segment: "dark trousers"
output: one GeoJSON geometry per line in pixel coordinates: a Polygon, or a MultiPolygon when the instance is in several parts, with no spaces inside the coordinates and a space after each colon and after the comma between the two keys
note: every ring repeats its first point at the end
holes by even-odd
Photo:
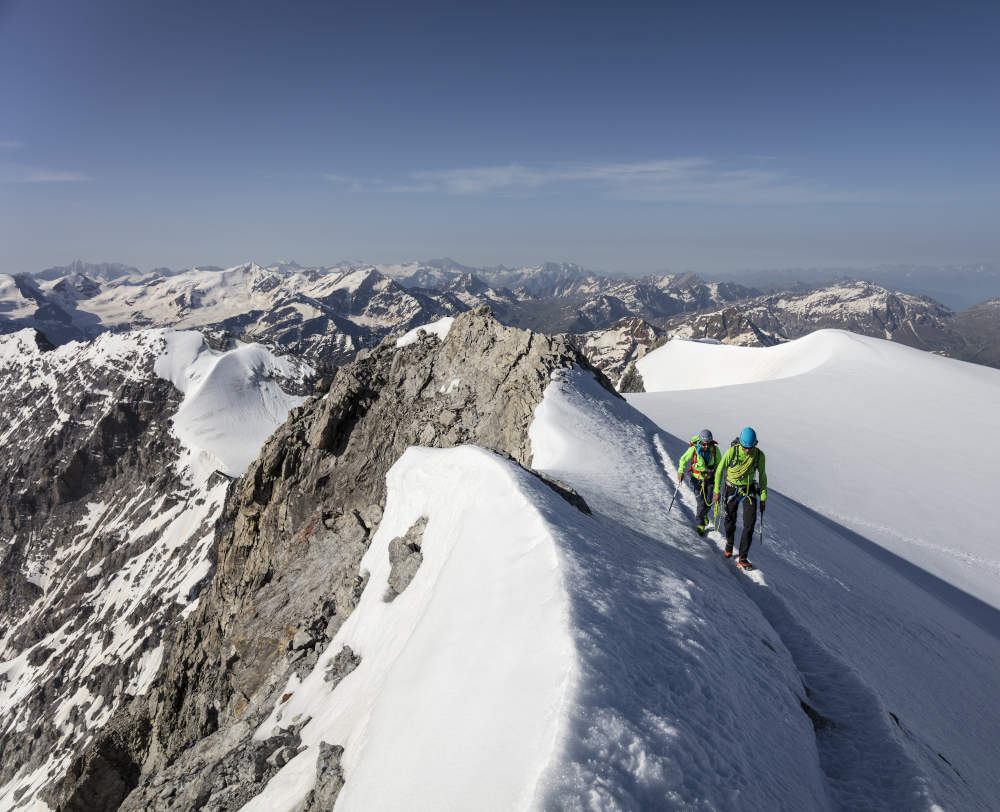
{"type": "Polygon", "coordinates": [[[731,549],[734,543],[737,517],[741,503],[743,507],[743,530],[740,542],[739,553],[739,559],[746,559],[751,544],[757,516],[757,490],[753,486],[749,495],[743,498],[740,489],[726,483],[723,498],[725,506],[725,521],[724,525],[727,549],[731,549]]]}
{"type": "Polygon", "coordinates": [[[699,527],[708,524],[708,515],[709,509],[713,502],[714,488],[714,476],[708,475],[702,481],[692,475],[692,486],[695,492],[695,497],[697,502],[696,523],[699,527]]]}

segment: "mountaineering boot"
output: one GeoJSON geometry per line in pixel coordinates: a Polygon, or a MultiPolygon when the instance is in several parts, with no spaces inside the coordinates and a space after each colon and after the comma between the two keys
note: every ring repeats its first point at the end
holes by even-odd
{"type": "Polygon", "coordinates": [[[724,556],[727,558],[731,558],[733,554],[733,541],[727,540],[724,551],[724,556]]]}
{"type": "Polygon", "coordinates": [[[745,558],[738,559],[737,566],[740,568],[748,570],[752,570],[754,568],[752,564],[745,558]]]}
{"type": "Polygon", "coordinates": [[[701,536],[704,536],[707,530],[707,525],[703,524],[698,524],[695,528],[697,533],[701,536]]]}

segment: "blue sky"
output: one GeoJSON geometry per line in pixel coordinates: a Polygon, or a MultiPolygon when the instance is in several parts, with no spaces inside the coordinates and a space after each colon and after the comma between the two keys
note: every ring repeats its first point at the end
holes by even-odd
{"type": "Polygon", "coordinates": [[[469,265],[573,260],[598,269],[639,272],[915,262],[933,264],[1000,260],[1000,92],[1000,5],[993,3],[639,3],[199,2],[0,0],[0,272],[34,270],[75,259],[128,262],[143,268],[290,258],[320,264],[349,258],[381,262],[449,255],[469,265]]]}

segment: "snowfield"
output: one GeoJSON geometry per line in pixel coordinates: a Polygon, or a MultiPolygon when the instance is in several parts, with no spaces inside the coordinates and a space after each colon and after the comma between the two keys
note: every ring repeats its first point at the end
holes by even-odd
{"type": "Polygon", "coordinates": [[[162,330],[153,332],[161,334],[165,347],[153,366],[157,375],[171,381],[186,397],[173,419],[175,432],[191,455],[193,465],[199,464],[211,470],[219,469],[232,478],[241,475],[256,457],[267,439],[286,418],[291,409],[302,404],[307,398],[284,393],[277,381],[281,379],[300,381],[313,370],[286,357],[277,357],[259,344],[243,345],[225,352],[210,349],[199,332],[162,330]]]}
{"type": "Polygon", "coordinates": [[[1000,548],[989,493],[1000,445],[1000,370],[952,360],[887,341],[838,330],[824,330],[772,348],[734,347],[673,340],[637,362],[647,393],[629,396],[629,401],[667,431],[683,439],[708,426],[723,447],[746,425],[753,425],[767,454],[768,477],[778,491],[844,526],[957,589],[1000,609],[1000,548]]]}
{"type": "MultiPolygon", "coordinates": [[[[860,541],[856,533],[782,494],[792,477],[775,464],[764,540],[750,551],[758,570],[743,574],[721,556],[722,538],[715,531],[703,540],[692,531],[694,495],[686,489],[668,514],[678,456],[686,446],[598,385],[590,373],[574,369],[555,374],[530,430],[535,466],[580,492],[593,512],[587,516],[543,482],[496,455],[474,448],[408,450],[390,472],[385,516],[362,565],[371,573],[360,604],[301,685],[294,677],[284,691],[293,695],[257,731],[265,739],[275,727],[310,718],[300,734],[308,748],[286,765],[247,810],[293,810],[312,788],[319,742],[343,745],[344,784],[337,810],[458,809],[987,810],[1000,798],[996,732],[1000,727],[1000,646],[993,608],[969,614],[967,605],[943,601],[860,541]],[[383,601],[389,573],[388,546],[423,516],[428,521],[422,542],[424,560],[408,588],[390,604],[383,601]],[[345,645],[361,656],[359,666],[332,689],[323,672],[345,645]]],[[[677,415],[681,437],[701,426],[695,411],[677,415]]]]}

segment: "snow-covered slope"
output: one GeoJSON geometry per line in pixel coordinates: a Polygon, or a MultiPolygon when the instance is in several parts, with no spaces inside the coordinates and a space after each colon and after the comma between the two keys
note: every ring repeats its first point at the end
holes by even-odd
{"type": "Polygon", "coordinates": [[[26,318],[35,312],[37,307],[36,302],[32,299],[25,297],[14,277],[6,274],[0,274],[0,326],[5,319],[13,321],[26,318]]]}
{"type": "Polygon", "coordinates": [[[301,385],[305,375],[312,371],[309,367],[288,357],[276,357],[259,344],[242,345],[225,352],[211,350],[198,332],[160,331],[164,342],[164,351],[155,361],[154,370],[160,377],[169,380],[185,397],[172,422],[182,444],[204,465],[233,477],[241,475],[277,426],[284,421],[289,411],[304,401],[304,397],[284,392],[280,383],[301,385]]]}
{"type": "Polygon", "coordinates": [[[1000,444],[1000,371],[948,359],[893,343],[840,331],[823,330],[779,347],[745,348],[672,340],[637,363],[648,394],[629,395],[629,400],[667,430],[683,437],[706,425],[726,444],[744,425],[753,425],[767,454],[769,478],[780,491],[870,539],[896,555],[995,607],[999,607],[1000,549],[995,545],[996,530],[986,496],[1000,444]]]}
{"type": "Polygon", "coordinates": [[[677,453],[684,447],[597,384],[588,371],[572,369],[555,374],[530,430],[535,466],[577,489],[593,512],[588,516],[518,466],[479,449],[410,450],[391,468],[385,515],[362,565],[370,573],[360,604],[303,680],[291,679],[282,702],[258,730],[258,741],[274,735],[275,726],[300,726],[304,746],[245,810],[291,810],[329,790],[326,766],[332,746],[343,746],[338,809],[716,809],[739,810],[988,808],[1000,789],[994,769],[1000,641],[855,544],[852,534],[774,491],[767,544],[758,548],[759,571],[743,575],[721,557],[718,533],[702,540],[689,529],[693,501],[686,493],[668,514],[677,453]],[[427,522],[417,547],[422,557],[411,583],[387,603],[400,548],[423,519],[427,522]],[[344,675],[338,668],[346,656],[357,666],[344,675]]]}
{"type": "Polygon", "coordinates": [[[209,551],[229,481],[215,472],[240,475],[271,433],[304,398],[280,389],[301,380],[309,367],[272,356],[256,344],[223,352],[210,349],[199,333],[160,330],[103,335],[91,343],[70,343],[52,350],[32,330],[0,337],[0,403],[3,407],[0,506],[0,730],[0,810],[35,802],[38,791],[60,774],[119,706],[147,689],[162,659],[164,633],[173,622],[191,612],[210,569],[209,551]]]}

